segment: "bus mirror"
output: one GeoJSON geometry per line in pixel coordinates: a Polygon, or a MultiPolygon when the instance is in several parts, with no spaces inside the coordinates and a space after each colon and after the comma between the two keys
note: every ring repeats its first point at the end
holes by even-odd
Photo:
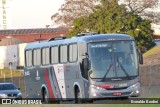
{"type": "Polygon", "coordinates": [[[89,66],[89,62],[88,58],[84,58],[83,61],[83,68],[86,73],[89,69],[91,67],[89,66]]]}
{"type": "Polygon", "coordinates": [[[82,56],[88,57],[88,53],[83,53],[82,56]]]}
{"type": "Polygon", "coordinates": [[[143,64],[143,56],[141,50],[138,49],[137,52],[138,50],[138,56],[140,65],[141,64],[143,64]]]}

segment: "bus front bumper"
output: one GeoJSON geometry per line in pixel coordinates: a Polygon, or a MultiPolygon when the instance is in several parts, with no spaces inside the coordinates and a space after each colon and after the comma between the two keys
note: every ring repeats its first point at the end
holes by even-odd
{"type": "Polygon", "coordinates": [[[109,90],[100,88],[96,87],[98,88],[91,86],[90,85],[90,90],[89,97],[94,99],[95,98],[114,98],[118,97],[116,98],[121,97],[136,97],[140,96],[140,91],[141,93],[140,88],[140,84],[139,82],[125,89],[117,90],[109,90]]]}

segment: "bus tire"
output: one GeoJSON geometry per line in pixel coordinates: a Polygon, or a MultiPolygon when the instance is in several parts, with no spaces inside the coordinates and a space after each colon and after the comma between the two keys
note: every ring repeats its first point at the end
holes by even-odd
{"type": "Polygon", "coordinates": [[[128,100],[130,98],[128,97],[122,97],[122,100],[128,100]]]}
{"type": "Polygon", "coordinates": [[[44,91],[43,94],[43,100],[45,104],[48,104],[49,102],[48,96],[46,91],[44,91]]]}
{"type": "Polygon", "coordinates": [[[81,98],[79,89],[76,89],[75,92],[75,103],[83,103],[82,98],[81,98]]]}
{"type": "Polygon", "coordinates": [[[89,103],[93,103],[93,100],[92,99],[87,102],[89,103]]]}

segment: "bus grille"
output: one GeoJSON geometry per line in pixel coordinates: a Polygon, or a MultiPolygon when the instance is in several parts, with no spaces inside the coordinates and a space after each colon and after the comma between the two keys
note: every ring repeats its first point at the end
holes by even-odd
{"type": "Polygon", "coordinates": [[[106,90],[121,90],[129,88],[127,87],[121,87],[119,88],[111,88],[106,90]]]}

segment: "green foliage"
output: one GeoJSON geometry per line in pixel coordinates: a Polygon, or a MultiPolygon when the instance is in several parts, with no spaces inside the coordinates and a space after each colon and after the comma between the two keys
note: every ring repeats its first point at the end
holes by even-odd
{"type": "MultiPolygon", "coordinates": [[[[5,78],[3,77],[7,78],[11,78],[11,70],[7,68],[3,68],[5,69],[0,69],[0,78],[5,78]]],[[[23,77],[23,76],[22,72],[21,72],[17,70],[12,70],[12,77],[23,77]]]]}
{"type": "Polygon", "coordinates": [[[160,46],[156,46],[154,47],[145,53],[144,52],[143,56],[145,59],[151,57],[153,59],[159,59],[160,57],[159,55],[160,53],[159,49],[160,51],[160,46]],[[155,56],[158,56],[159,58],[155,58],[155,56]]]}
{"type": "Polygon", "coordinates": [[[153,30],[151,30],[151,21],[149,20],[144,20],[139,16],[127,11],[127,10],[125,7],[125,5],[119,5],[117,0],[101,0],[102,3],[103,4],[98,7],[96,7],[96,11],[95,11],[91,14],[90,15],[81,17],[74,20],[74,26],[71,31],[70,36],[70,37],[76,35],[77,33],[84,32],[89,32],[108,33],[123,33],[128,34],[134,37],[137,42],[138,47],[141,49],[149,49],[152,42],[152,36],[153,30]]]}

